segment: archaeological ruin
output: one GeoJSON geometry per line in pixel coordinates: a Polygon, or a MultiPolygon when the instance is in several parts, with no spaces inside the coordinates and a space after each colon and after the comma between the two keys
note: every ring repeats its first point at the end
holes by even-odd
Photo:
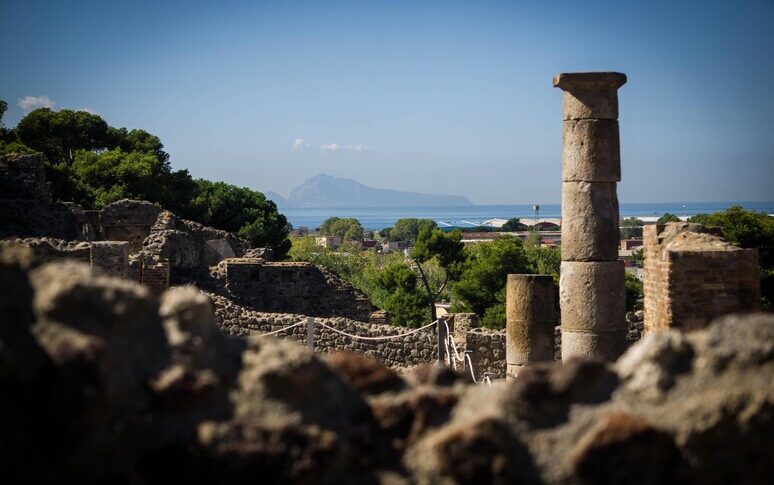
{"type": "Polygon", "coordinates": [[[451,313],[414,330],[390,324],[390,315],[333,272],[306,262],[275,261],[270,248],[254,248],[237,235],[186,220],[150,202],[124,199],[94,211],[50,199],[42,155],[0,155],[0,383],[0,475],[10,483],[171,483],[180,482],[401,483],[766,483],[774,457],[774,316],[760,312],[760,277],[757,251],[728,244],[718,229],[682,222],[644,227],[644,324],[626,319],[624,265],[618,258],[619,216],[616,184],[621,180],[617,91],[626,81],[625,74],[609,73],[559,73],[552,83],[564,91],[562,175],[562,257],[559,289],[549,275],[510,274],[505,285],[506,330],[482,329],[476,313],[451,313]]]}

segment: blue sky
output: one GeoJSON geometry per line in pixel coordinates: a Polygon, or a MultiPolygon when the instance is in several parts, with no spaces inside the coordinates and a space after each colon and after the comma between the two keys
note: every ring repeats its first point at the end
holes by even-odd
{"type": "Polygon", "coordinates": [[[401,2],[168,2],[0,1],[0,97],[10,103],[5,122],[12,127],[33,106],[54,103],[56,108],[89,109],[102,115],[111,125],[145,129],[161,137],[176,168],[188,168],[193,175],[284,194],[318,172],[347,177],[378,187],[466,195],[477,204],[560,202],[561,92],[550,85],[557,72],[615,70],[628,74],[629,82],[619,91],[623,179],[618,192],[622,202],[774,200],[774,2],[593,2],[401,2]]]}

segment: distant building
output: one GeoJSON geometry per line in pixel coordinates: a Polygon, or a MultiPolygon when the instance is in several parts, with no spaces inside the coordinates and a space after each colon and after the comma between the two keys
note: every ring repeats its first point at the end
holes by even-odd
{"type": "Polygon", "coordinates": [[[367,249],[376,247],[377,243],[377,241],[371,239],[367,239],[362,241],[362,248],[366,248],[367,249]]]}
{"type": "Polygon", "coordinates": [[[382,249],[384,252],[401,251],[405,251],[409,249],[410,245],[407,241],[387,241],[382,244],[382,249]]]}
{"type": "Polygon", "coordinates": [[[338,236],[319,236],[315,238],[316,246],[324,247],[330,249],[336,249],[342,245],[342,237],[338,236]]]}

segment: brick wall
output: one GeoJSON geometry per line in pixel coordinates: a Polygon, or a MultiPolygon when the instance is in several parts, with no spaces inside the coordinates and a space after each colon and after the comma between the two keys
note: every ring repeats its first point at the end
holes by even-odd
{"type": "Polygon", "coordinates": [[[754,311],[760,308],[760,279],[757,250],[739,248],[723,240],[718,229],[689,223],[670,223],[666,225],[653,225],[644,227],[644,288],[645,332],[675,328],[690,330],[705,327],[713,318],[729,313],[754,311]]]}

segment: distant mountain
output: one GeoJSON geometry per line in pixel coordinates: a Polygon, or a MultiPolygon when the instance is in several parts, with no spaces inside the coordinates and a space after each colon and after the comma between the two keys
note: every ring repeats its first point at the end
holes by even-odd
{"type": "Polygon", "coordinates": [[[467,197],[455,195],[436,195],[368,187],[354,180],[345,178],[339,178],[324,174],[320,174],[307,180],[300,186],[292,190],[288,198],[284,199],[278,194],[270,192],[265,193],[267,197],[282,207],[305,208],[338,208],[361,207],[395,207],[418,206],[468,206],[473,205],[467,197]]]}
{"type": "Polygon", "coordinates": [[[272,201],[276,204],[278,208],[283,208],[289,206],[287,199],[281,195],[275,192],[271,191],[265,191],[264,194],[266,198],[272,201]]]}

